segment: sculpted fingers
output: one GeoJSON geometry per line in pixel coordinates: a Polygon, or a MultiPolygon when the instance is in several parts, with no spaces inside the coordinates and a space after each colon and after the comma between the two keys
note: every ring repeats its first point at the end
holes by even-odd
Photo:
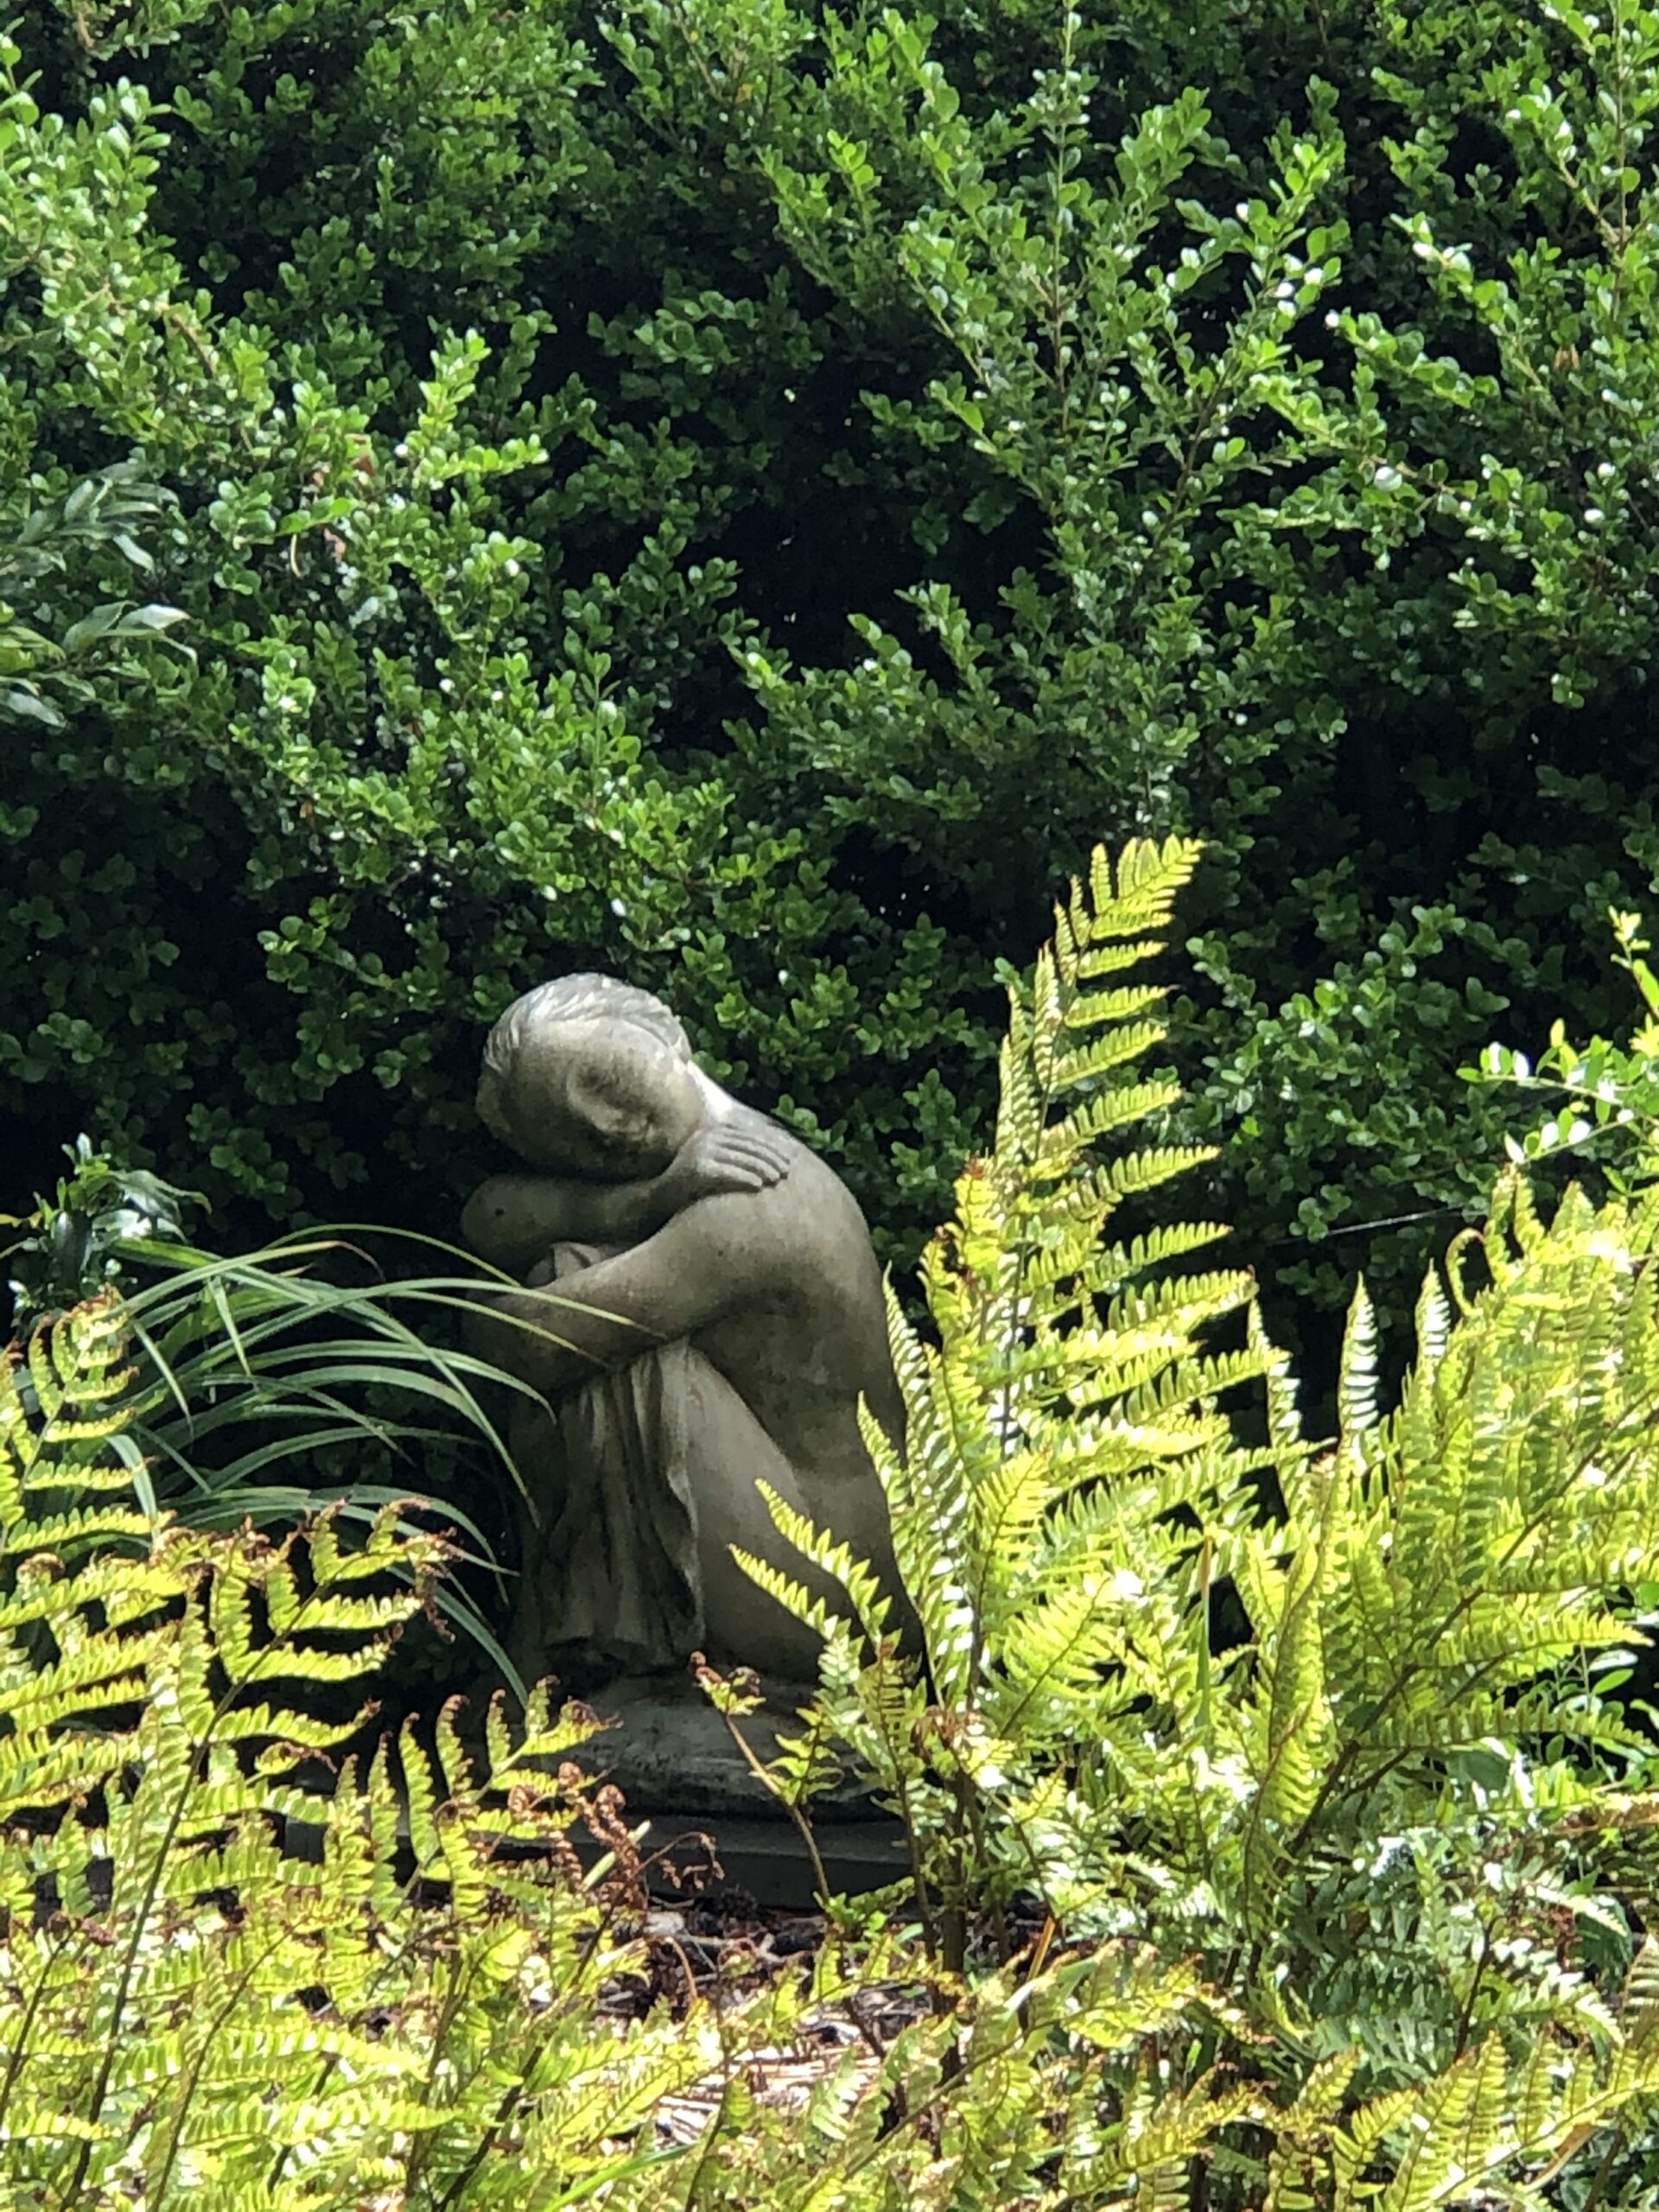
{"type": "Polygon", "coordinates": [[[677,1169],[693,1195],[756,1192],[776,1185],[789,1173],[789,1158],[786,1140],[762,1125],[720,1125],[701,1131],[686,1148],[677,1169]]]}
{"type": "Polygon", "coordinates": [[[790,1169],[787,1141],[779,1134],[763,1127],[749,1127],[720,1132],[718,1147],[721,1158],[755,1179],[756,1186],[768,1186],[785,1178],[790,1169]]]}
{"type": "Polygon", "coordinates": [[[754,1192],[779,1179],[767,1173],[761,1160],[737,1147],[722,1146],[711,1148],[701,1164],[701,1176],[705,1188],[712,1192],[754,1192]]]}

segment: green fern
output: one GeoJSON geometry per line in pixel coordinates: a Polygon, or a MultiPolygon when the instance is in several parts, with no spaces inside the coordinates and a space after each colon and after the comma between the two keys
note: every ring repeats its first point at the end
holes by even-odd
{"type": "Polygon", "coordinates": [[[888,1497],[896,1556],[925,1654],[925,1685],[908,1680],[872,1577],[836,1544],[773,1504],[779,1529],[848,1596],[844,1619],[779,1572],[744,1560],[763,1586],[830,1638],[836,1662],[813,1726],[836,1731],[912,1827],[939,1955],[960,1956],[963,1914],[1033,1878],[1028,1853],[1005,1847],[1058,1776],[1107,1742],[1125,1710],[1147,1695],[1190,1709],[1205,1668],[1191,1634],[1182,1635],[1166,1586],[1186,1576],[1190,1539],[1172,1517],[1186,1499],[1242,1483],[1253,1459],[1237,1448],[1218,1400],[1268,1371],[1272,1356],[1258,1339],[1221,1350],[1216,1332],[1249,1306],[1252,1285],[1243,1272],[1171,1274],[1166,1270],[1224,1233],[1217,1224],[1187,1223],[1118,1239],[1112,1230],[1121,1205],[1211,1155],[1166,1144],[1102,1156],[1102,1144],[1175,1103],[1178,1086],[1134,1071],[1161,1037],[1162,987],[1121,980],[1156,950],[1198,849],[1178,841],[1129,846],[1114,873],[1102,855],[1056,914],[1056,933],[1027,986],[1011,994],[995,1148],[959,1179],[956,1217],[924,1257],[923,1285],[936,1342],[928,1340],[889,1297],[889,1340],[907,1412],[902,1454],[869,1422],[865,1433],[888,1497]],[[862,1641],[863,1663],[842,1656],[847,1636],[862,1641]]]}
{"type": "Polygon", "coordinates": [[[1146,2202],[1185,2203],[1192,2159],[1219,2158],[1240,2194],[1212,2183],[1209,2202],[1333,2207],[1357,2194],[1412,2208],[1579,2152],[1610,2113],[1643,2110],[1653,2082],[1647,2042],[1618,2025],[1614,1986],[1631,1913],[1653,1885],[1630,1870],[1640,1813],[1608,1783],[1643,1755],[1640,1736],[1585,1670],[1598,1654],[1642,1641],[1628,1592],[1659,1557],[1659,1196],[1596,1210],[1570,1193],[1548,1226],[1510,1177],[1478,1242],[1489,1286],[1468,1287],[1477,1241],[1465,1236],[1422,1293],[1417,1360],[1396,1407],[1383,1408],[1376,1319],[1357,1291],[1340,1368],[1338,1435],[1325,1446],[1303,1436],[1289,1368],[1264,1336],[1246,1274],[1179,1271],[1220,1231],[1205,1224],[1124,1236],[1119,1209],[1198,1157],[1167,1144],[1123,1151],[1125,1135],[1177,1096],[1135,1065],[1159,1038],[1157,989],[1123,978],[1156,949],[1194,852],[1140,845],[1073,890],[1028,985],[1012,995],[995,1150],[960,1179],[955,1218],[925,1255],[925,1330],[890,1300],[890,1340],[908,1417],[903,1452],[868,1426],[923,1656],[906,1657],[871,1574],[827,1535],[779,1511],[782,1530],[844,1598],[837,1607],[774,1568],[751,1571],[826,1641],[810,1741],[835,1738],[905,1822],[926,1942],[948,1973],[964,1969],[973,1924],[1011,1950],[1010,1899],[1035,1891],[1057,1925],[1153,1938],[1166,1961],[1202,1960],[1216,2009],[1143,2131],[1168,2151],[1132,2177],[1146,2202]],[[1244,2149],[1207,2070],[1226,2056],[1256,2088],[1234,2108],[1278,2139],[1270,2157],[1244,2149]],[[1600,1976],[1561,1942],[1553,1914],[1599,1931],[1600,1976]],[[1248,1445],[1233,1409],[1255,1399],[1248,1445]]]}
{"type": "Polygon", "coordinates": [[[657,2096],[706,2070],[706,2052],[659,2027],[620,2047],[594,2008],[618,1956],[569,1845],[572,1822],[601,1816],[566,1755],[593,1726],[533,1697],[522,1731],[509,1731],[499,1701],[486,1719],[491,1768],[478,1777],[446,1710],[430,1742],[406,1726],[393,1755],[365,1737],[367,1688],[400,1630],[430,1601],[450,1552],[442,1539],[400,1529],[391,1509],[352,1537],[327,1514],[283,1541],[185,1529],[138,1510],[117,1447],[133,1408],[120,1306],[107,1298],[60,1317],[0,1362],[0,2164],[8,2201],[52,2209],[129,2202],[346,2209],[388,2187],[410,2204],[458,2202],[462,2178],[497,2159],[488,2202],[598,2186],[629,2166],[613,2139],[643,2122],[657,2096]],[[285,1824],[296,1819],[323,1832],[318,1863],[284,1854],[285,1824]],[[296,1787],[296,1767],[342,1758],[331,1799],[296,1787]],[[100,1501],[64,1514],[65,1493],[100,1501]],[[443,1902],[417,1904],[416,1882],[443,1902]]]}

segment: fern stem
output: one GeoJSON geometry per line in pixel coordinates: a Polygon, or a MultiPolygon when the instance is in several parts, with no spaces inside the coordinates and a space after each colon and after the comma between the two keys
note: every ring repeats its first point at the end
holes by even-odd
{"type": "Polygon", "coordinates": [[[525,2077],[508,2086],[499,2101],[496,2111],[471,2155],[437,2203],[435,2212],[450,2212],[450,2208],[461,2204],[484,2160],[498,2142],[500,2133],[523,2099],[529,2069],[525,2069],[525,2077]]]}
{"type": "Polygon", "coordinates": [[[55,1965],[58,1953],[65,1948],[66,1937],[53,1947],[51,1955],[41,1972],[27,2003],[7,2063],[3,2082],[0,2083],[0,2124],[4,2120],[19,2075],[27,2058],[32,2029],[49,1984],[51,1967],[55,1965]]]}
{"type": "MultiPolygon", "coordinates": [[[[218,2032],[234,2011],[253,1976],[257,1961],[251,1963],[233,1986],[230,1996],[215,2014],[210,2025],[203,2031],[187,2083],[183,2086],[160,2173],[148,2195],[157,2212],[164,2206],[167,2190],[181,2145],[185,2126],[206,2063],[218,2032]]],[[[264,1955],[269,1957],[278,1947],[273,1943],[264,1955]]]]}
{"type": "MultiPolygon", "coordinates": [[[[443,2061],[448,2037],[467,1994],[472,1974],[457,1961],[456,1976],[446,1995],[435,2026],[423,2090],[423,2101],[432,2101],[438,2070],[443,2061]]],[[[412,2198],[433,2146],[432,2135],[424,2132],[413,2135],[405,2158],[404,2196],[412,2198]]],[[[510,2098],[520,2086],[513,2084],[507,2094],[510,2098]]]]}
{"type": "MultiPolygon", "coordinates": [[[[975,1853],[976,1878],[982,1878],[989,1872],[990,1854],[984,1826],[982,1800],[971,1776],[959,1775],[957,1794],[962,1811],[971,1834],[975,1853]]],[[[1014,1955],[1002,1902],[993,1887],[990,1914],[999,1965],[1006,1966],[1014,1955]]]]}
{"type": "Polygon", "coordinates": [[[737,1725],[735,1716],[721,1709],[721,1718],[739,1752],[760,1782],[785,1809],[800,1836],[812,1867],[819,1908],[827,1910],[833,1893],[814,1833],[802,1807],[785,1793],[748,1743],[737,1725]]]}
{"type": "MultiPolygon", "coordinates": [[[[1299,1857],[1329,1806],[1344,1777],[1357,1758],[1365,1735],[1427,1668],[1421,1662],[1407,1661],[1388,1688],[1374,1700],[1348,1738],[1317,1794],[1312,1808],[1290,1840],[1287,1855],[1299,1857]]],[[[1532,1516],[1515,1533],[1495,1564],[1499,1570],[1507,1566],[1578,1482],[1578,1473],[1574,1466],[1559,1487],[1541,1500],[1532,1516]]],[[[1418,1639],[1417,1649],[1434,1649],[1490,1586],[1491,1577],[1483,1586],[1465,1591],[1436,1625],[1418,1639]]],[[[1609,1478],[1615,1480],[1638,1447],[1634,1443],[1625,1455],[1609,1455],[1609,1478]]]]}
{"type": "Polygon", "coordinates": [[[728,2022],[723,2013],[715,2013],[721,2045],[723,2067],[720,2098],[716,2110],[704,2127],[696,2159],[689,2179],[683,2202],[683,2212],[694,2212],[731,2103],[734,2071],[732,2063],[728,2022]]]}
{"type": "Polygon", "coordinates": [[[1462,2056],[1467,2046],[1472,2025],[1475,2007],[1484,1977],[1492,1955],[1496,1916],[1491,1920],[1483,1920],[1481,1947],[1460,2011],[1452,2054],[1454,2060],[1462,2056]]]}
{"type": "MultiPolygon", "coordinates": [[[[888,2153],[895,2139],[908,2131],[917,2131],[924,2117],[936,2108],[938,2098],[924,2098],[913,2103],[903,2099],[903,2107],[866,2150],[837,2171],[833,2178],[844,2190],[878,2160],[888,2153]]],[[[976,2060],[964,2054],[954,2033],[940,2056],[941,2079],[960,2086],[971,2082],[976,2075],[1001,2061],[1003,2051],[991,2038],[976,2060]]],[[[953,2002],[936,2014],[940,2025],[955,2015],[953,2002]]],[[[850,2202],[856,2200],[849,2193],[838,2201],[850,2202]]],[[[807,2202],[815,2204],[820,2201],[815,2193],[807,2202]]],[[[898,2095],[902,2085],[894,2083],[894,2093],[898,2095]]]]}
{"type": "Polygon", "coordinates": [[[938,1912],[926,1876],[924,1848],[911,1797],[907,1771],[902,1761],[894,1760],[895,1795],[904,1830],[925,1946],[930,1963],[937,1967],[942,1961],[943,1946],[938,1912]]]}
{"type": "MultiPolygon", "coordinates": [[[[434,2208],[434,2212],[450,2212],[463,2203],[484,2163],[499,2142],[502,2131],[522,2105],[535,2093],[534,2079],[537,2069],[562,2018],[557,2006],[550,2006],[540,2036],[521,2069],[518,2080],[509,2084],[499,2099],[495,2112],[473,2152],[434,2208]]],[[[591,1961],[597,1940],[597,1925],[593,1941],[584,1945],[578,1958],[578,1981],[591,1961]]],[[[725,2022],[719,2023],[724,2049],[725,2022]]],[[[710,2133],[715,2133],[715,2123],[710,2122],[710,2133]]]]}
{"type": "Polygon", "coordinates": [[[1605,2195],[1617,2156],[1624,2143],[1624,2130],[1622,2123],[1615,2121],[1608,2146],[1597,2165],[1579,2212],[1596,2212],[1605,2195]]]}
{"type": "Polygon", "coordinates": [[[118,2050],[121,2024],[126,2010],[137,1959],[168,1857],[191,1798],[216,1725],[242,1686],[238,1685],[227,1693],[186,1764],[185,1777],[156,1851],[138,1904],[133,1929],[118,1977],[103,2052],[87,2113],[89,2133],[82,2139],[69,2189],[69,2204],[77,2204],[82,2194],[94,2144],[92,2133],[108,2094],[118,2050]]]}
{"type": "Polygon", "coordinates": [[[1024,1821],[1012,1810],[1006,1816],[1023,1850],[1031,1885],[1042,1904],[1046,1917],[1045,1927],[1031,1948],[1023,1978],[1030,1980],[1040,1973],[1060,1925],[1060,1915],[1044,1878],[1041,1857],[1024,1821]]]}

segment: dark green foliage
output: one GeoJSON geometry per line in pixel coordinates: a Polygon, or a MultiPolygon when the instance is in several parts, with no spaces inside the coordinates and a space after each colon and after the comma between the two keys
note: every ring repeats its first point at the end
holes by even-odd
{"type": "Polygon", "coordinates": [[[1478,1206],[1498,1149],[1499,1111],[1454,1074],[1500,1023],[1521,1044],[1599,986],[1602,910],[1651,879],[1656,219],[1645,138],[1659,95],[1659,15],[1648,8],[1148,0],[1104,11],[950,0],[938,18],[759,0],[632,0],[616,10],[431,0],[385,14],[338,0],[222,9],[199,0],[32,0],[16,33],[40,109],[14,92],[0,163],[6,358],[0,417],[7,541],[124,466],[175,501],[3,588],[49,648],[94,609],[132,600],[131,543],[155,562],[143,594],[188,619],[173,632],[83,632],[90,696],[29,677],[71,719],[11,731],[0,807],[7,974],[0,1077],[22,1106],[0,1136],[44,1151],[66,1127],[278,1217],[353,1209],[438,1224],[481,1156],[467,1102],[477,1028],[518,988],[558,968],[601,964],[671,995],[713,1064],[832,1145],[897,1248],[914,1244],[988,1103],[995,958],[1022,959],[1041,931],[1044,888],[1103,836],[1181,826],[1211,843],[1189,915],[1205,987],[1175,1032],[1198,1083],[1187,1135],[1225,1141],[1218,1197],[1280,1287],[1338,1303],[1359,1258],[1395,1306],[1446,1217],[1369,1236],[1366,1224],[1478,1206]]]}
{"type": "Polygon", "coordinates": [[[34,1210],[26,1217],[0,1216],[0,1225],[21,1231],[0,1253],[10,1279],[11,1326],[73,1306],[118,1279],[123,1252],[137,1239],[178,1240],[181,1236],[181,1208],[188,1195],[142,1171],[124,1171],[97,1153],[85,1135],[66,1148],[72,1172],[60,1179],[52,1198],[37,1196],[34,1210]]]}

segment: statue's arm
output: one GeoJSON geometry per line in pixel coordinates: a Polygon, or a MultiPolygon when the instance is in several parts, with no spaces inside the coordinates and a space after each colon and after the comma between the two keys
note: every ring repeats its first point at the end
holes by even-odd
{"type": "Polygon", "coordinates": [[[555,1288],[486,1294],[467,1334],[473,1350],[550,1395],[558,1395],[601,1369],[624,1364],[658,1345],[694,1335],[747,1299],[766,1292],[781,1262],[772,1237],[758,1231],[754,1198],[729,1193],[700,1201],[632,1249],[562,1280],[555,1288]]]}
{"type": "Polygon", "coordinates": [[[653,1179],[610,1184],[541,1175],[515,1174],[493,1177],[475,1192],[462,1215],[462,1233],[470,1248],[503,1271],[521,1276],[558,1243],[632,1244],[649,1237],[688,1206],[708,1196],[758,1192],[781,1181],[789,1173],[789,1140],[760,1116],[742,1112],[696,1131],[666,1169],[653,1179]]]}
{"type": "Polygon", "coordinates": [[[599,1184],[541,1175],[512,1174],[493,1177],[475,1192],[462,1214],[461,1232],[469,1248],[502,1271],[520,1277],[558,1243],[629,1243],[648,1236],[673,1214],[677,1201],[671,1170],[639,1183],[599,1184]]]}

